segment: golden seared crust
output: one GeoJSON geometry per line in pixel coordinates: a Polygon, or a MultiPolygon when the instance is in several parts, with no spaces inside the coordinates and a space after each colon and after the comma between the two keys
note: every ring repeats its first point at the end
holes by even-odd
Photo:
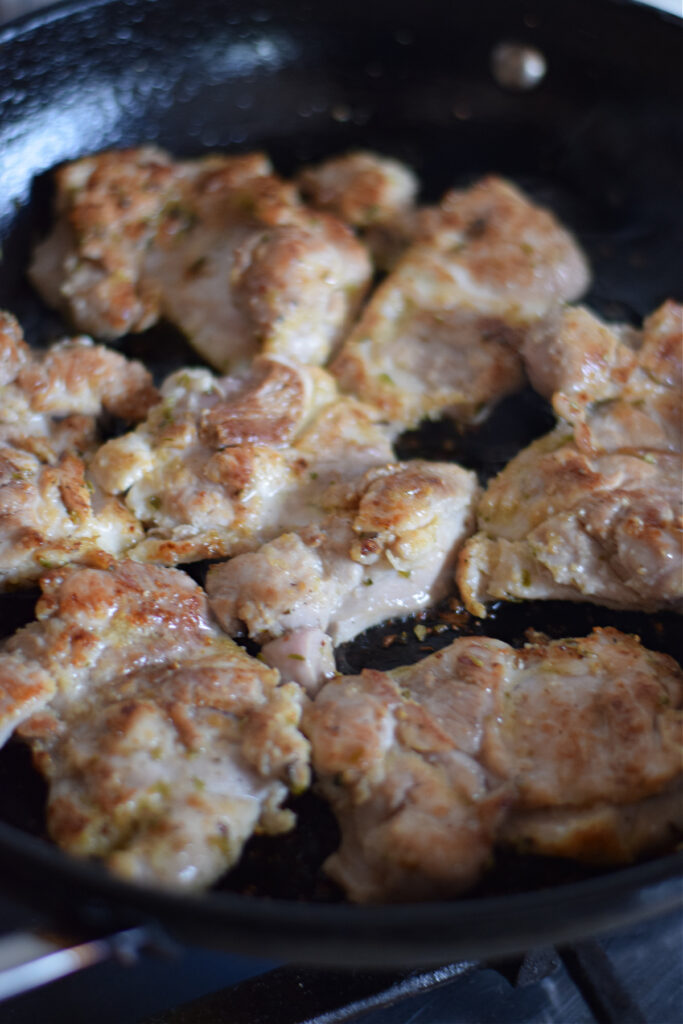
{"type": "Polygon", "coordinates": [[[19,324],[10,314],[0,313],[0,441],[33,451],[46,461],[54,462],[63,452],[84,452],[94,444],[97,419],[108,413],[130,421],[141,420],[158,398],[150,373],[139,362],[130,360],[83,337],[63,341],[44,350],[33,351],[25,344],[19,324]]]}
{"type": "Polygon", "coordinates": [[[644,649],[637,639],[606,628],[584,639],[550,641],[538,635],[519,652],[498,641],[481,637],[463,638],[417,664],[388,672],[364,671],[360,677],[339,677],[326,685],[305,712],[303,728],[312,742],[313,766],[341,824],[341,846],[325,867],[355,901],[407,899],[453,895],[475,882],[490,861],[495,845],[510,842],[549,855],[596,859],[596,835],[603,840],[601,859],[611,862],[633,859],[640,851],[657,847],[683,829],[683,814],[671,795],[680,791],[683,742],[683,672],[671,658],[644,649]]]}
{"type": "MultiPolygon", "coordinates": [[[[588,600],[611,607],[650,610],[682,607],[681,556],[683,533],[680,456],[661,453],[586,455],[570,440],[555,451],[543,452],[543,442],[537,442],[510,463],[489,486],[478,509],[479,532],[466,543],[459,557],[457,579],[461,594],[472,612],[484,616],[486,600],[543,599],[588,600]]],[[[562,438],[561,427],[555,438],[562,438]]]]}
{"type": "Polygon", "coordinates": [[[0,387],[13,381],[19,371],[30,359],[30,351],[23,338],[23,334],[17,319],[5,311],[0,311],[0,387]]]}
{"type": "Polygon", "coordinates": [[[52,234],[37,248],[30,275],[46,301],[61,308],[77,326],[107,339],[147,328],[162,315],[176,324],[209,362],[224,371],[263,350],[288,354],[314,364],[325,362],[333,345],[343,336],[368,284],[371,269],[365,251],[349,229],[331,216],[312,212],[300,202],[293,187],[276,177],[262,154],[229,157],[211,156],[195,161],[174,161],[160,149],[147,148],[105,153],[66,165],[57,173],[57,224],[52,234]]]}
{"type": "Polygon", "coordinates": [[[118,353],[83,338],[55,345],[23,367],[16,376],[15,383],[26,395],[33,410],[57,415],[74,412],[96,415],[106,412],[130,422],[140,421],[159,398],[149,372],[138,361],[130,361],[118,353]]]}
{"type": "Polygon", "coordinates": [[[413,206],[417,189],[417,181],[410,169],[396,160],[365,151],[355,151],[325,161],[319,165],[304,167],[297,176],[297,182],[304,198],[317,208],[336,214],[341,220],[360,228],[389,223],[404,211],[413,206]]]}
{"type": "Polygon", "coordinates": [[[105,496],[86,479],[85,464],[75,455],[63,455],[55,465],[48,465],[31,452],[0,444],[0,591],[32,583],[48,568],[66,563],[105,564],[141,539],[143,531],[139,522],[118,499],[105,496]]]}
{"type": "Polygon", "coordinates": [[[418,183],[412,171],[397,160],[366,151],[355,151],[335,157],[314,166],[304,167],[296,177],[303,197],[314,207],[333,213],[356,229],[371,253],[375,266],[382,270],[390,270],[413,239],[419,213],[414,204],[418,183]]]}
{"type": "Polygon", "coordinates": [[[683,345],[682,309],[669,302],[646,322],[641,345],[633,331],[627,344],[585,310],[566,311],[559,320],[559,330],[551,346],[544,350],[538,338],[526,349],[526,359],[533,362],[532,379],[552,400],[556,410],[564,419],[553,432],[520,452],[488,486],[478,509],[479,530],[460,553],[457,580],[470,611],[484,616],[486,600],[550,598],[592,601],[612,607],[651,610],[670,608],[683,611],[683,467],[681,463],[681,352],[683,345]]]}
{"type": "Polygon", "coordinates": [[[235,862],[253,829],[274,833],[292,826],[293,815],[280,809],[289,788],[301,789],[308,783],[308,745],[297,729],[302,695],[294,684],[279,688],[277,674],[246,654],[212,625],[201,588],[179,571],[148,567],[124,561],[108,571],[67,569],[46,574],[41,584],[45,592],[37,607],[38,621],[19,631],[0,652],[0,685],[10,674],[17,682],[3,690],[5,703],[23,704],[21,734],[31,744],[36,764],[50,784],[47,812],[49,832],[63,848],[79,856],[100,856],[114,871],[136,880],[192,888],[206,886],[235,862]],[[41,698],[44,709],[26,718],[41,698]]]}
{"type": "Polygon", "coordinates": [[[126,505],[149,528],[145,540],[136,547],[131,557],[171,564],[248,550],[276,533],[319,516],[313,505],[331,479],[342,478],[393,457],[387,432],[379,423],[376,411],[337,396],[334,380],[323,370],[268,356],[258,357],[248,373],[217,379],[206,370],[182,371],[171,376],[162,387],[163,400],[137,430],[102,445],[92,461],[92,471],[101,487],[110,494],[125,494],[126,505]],[[333,424],[337,434],[327,450],[317,446],[333,424]]]}
{"type": "Polygon", "coordinates": [[[508,183],[490,177],[464,193],[449,193],[438,208],[424,212],[414,242],[372,297],[331,367],[342,387],[377,405],[396,425],[413,426],[423,418],[445,414],[465,423],[481,419],[499,398],[520,386],[524,379],[519,350],[531,325],[550,314],[561,300],[578,297],[587,285],[588,273],[583,256],[571,236],[545,211],[538,209],[508,183]]]}
{"type": "Polygon", "coordinates": [[[522,351],[528,376],[534,388],[550,400],[556,393],[573,402],[577,408],[582,408],[591,402],[613,398],[623,387],[637,365],[637,356],[632,347],[624,343],[617,333],[588,310],[580,306],[566,308],[527,335],[522,351]]]}
{"type": "Polygon", "coordinates": [[[47,672],[37,666],[27,667],[22,658],[11,655],[0,655],[0,744],[4,744],[16,727],[29,717],[37,713],[53,696],[56,689],[54,681],[47,672]]]}
{"type": "Polygon", "coordinates": [[[171,162],[166,154],[154,147],[107,152],[64,165],[56,173],[56,229],[36,250],[30,273],[33,282],[47,302],[60,308],[80,330],[108,339],[150,326],[159,316],[158,297],[140,279],[140,271],[146,248],[150,245],[165,206],[172,205],[175,177],[171,162]]]}
{"type": "MultiPolygon", "coordinates": [[[[680,450],[680,399],[683,370],[683,307],[669,300],[644,321],[642,332],[619,325],[607,325],[585,308],[567,308],[553,320],[530,332],[524,342],[523,353],[527,372],[534,387],[551,400],[558,416],[575,424],[588,417],[593,420],[607,410],[610,415],[634,418],[642,408],[641,425],[647,417],[666,429],[663,419],[670,419],[668,430],[672,437],[671,450],[680,450]],[[599,407],[595,403],[614,403],[599,407]]],[[[642,438],[642,425],[634,430],[634,436],[642,438]]]]}
{"type": "Polygon", "coordinates": [[[569,232],[561,226],[550,212],[533,204],[512,184],[494,176],[483,178],[467,191],[450,191],[442,200],[438,208],[423,211],[416,235],[417,241],[431,243],[465,268],[477,284],[493,291],[523,296],[519,310],[523,315],[525,303],[536,297],[542,300],[552,297],[574,300],[586,289],[589,275],[584,257],[569,232]]]}
{"type": "Polygon", "coordinates": [[[262,443],[280,446],[291,440],[298,431],[307,400],[307,381],[297,368],[282,361],[262,359],[255,360],[250,386],[236,395],[232,401],[215,406],[202,415],[199,430],[200,439],[211,448],[218,449],[248,443],[262,443]]]}
{"type": "Polygon", "coordinates": [[[660,385],[676,389],[680,384],[683,367],[683,306],[669,299],[644,321],[642,344],[638,354],[638,361],[642,369],[660,385]]]}
{"type": "Polygon", "coordinates": [[[142,537],[142,527],[118,498],[104,497],[88,478],[84,459],[97,448],[97,420],[107,413],[131,420],[143,418],[159,397],[144,366],[83,338],[65,341],[37,353],[25,346],[18,323],[7,314],[0,317],[0,356],[2,360],[0,396],[0,590],[34,581],[46,567],[70,561],[95,563],[120,553],[142,537]]]}
{"type": "Polygon", "coordinates": [[[597,804],[589,808],[531,811],[518,813],[504,825],[501,838],[505,844],[513,846],[522,854],[538,853],[542,855],[578,859],[592,864],[610,865],[630,862],[640,850],[656,852],[670,848],[680,836],[680,810],[683,797],[683,785],[679,782],[659,793],[633,804],[619,805],[597,804]]]}
{"type": "Polygon", "coordinates": [[[644,649],[637,638],[610,628],[596,630],[587,638],[551,641],[537,637],[518,654],[517,670],[521,670],[512,687],[498,693],[493,716],[483,748],[487,768],[498,775],[516,778],[517,806],[522,810],[564,805],[586,807],[601,801],[619,804],[635,802],[658,793],[680,775],[683,734],[683,673],[672,657],[644,649]]]}

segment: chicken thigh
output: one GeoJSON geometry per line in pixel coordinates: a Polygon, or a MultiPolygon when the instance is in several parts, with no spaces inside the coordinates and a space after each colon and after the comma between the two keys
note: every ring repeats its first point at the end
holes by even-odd
{"type": "Polygon", "coordinates": [[[683,466],[681,462],[681,354],[683,346],[683,321],[680,308],[669,302],[646,321],[641,342],[629,331],[628,344],[585,310],[566,310],[550,345],[541,344],[537,338],[526,350],[532,376],[564,418],[553,431],[518,454],[490,484],[478,507],[478,531],[460,552],[457,579],[464,601],[474,614],[485,615],[485,601],[549,598],[590,601],[611,607],[650,611],[669,608],[683,611],[683,466]]]}
{"type": "Polygon", "coordinates": [[[369,282],[371,267],[367,254],[350,229],[333,216],[305,207],[293,187],[276,176],[265,156],[255,153],[236,156],[210,156],[194,161],[174,161],[165,151],[151,147],[107,152],[66,164],[57,171],[56,227],[35,252],[31,272],[32,281],[46,302],[62,310],[78,328],[109,339],[147,328],[162,316],[178,326],[207,361],[225,374],[262,351],[285,354],[309,363],[323,363],[346,331],[369,282]]]}
{"type": "Polygon", "coordinates": [[[422,211],[415,241],[374,293],[331,367],[342,388],[378,406],[387,419],[402,427],[414,427],[420,420],[445,414],[465,424],[482,420],[498,399],[520,387],[525,379],[519,350],[530,327],[549,314],[561,300],[577,298],[588,284],[588,267],[575,241],[548,212],[533,205],[522,193],[501,179],[487,178],[464,192],[449,192],[437,209],[422,211]]]}
{"type": "Polygon", "coordinates": [[[489,864],[496,844],[512,844],[524,851],[604,863],[622,862],[669,842],[683,830],[683,671],[670,657],[644,649],[636,638],[608,629],[596,630],[588,638],[550,641],[538,634],[521,651],[486,637],[463,637],[417,664],[385,672],[366,670],[359,676],[338,677],[326,684],[305,713],[303,727],[311,741],[314,768],[342,829],[341,845],[325,866],[353,901],[409,900],[453,896],[475,883],[489,864]]]}
{"type": "Polygon", "coordinates": [[[212,623],[206,599],[199,587],[183,572],[124,561],[109,571],[67,568],[46,574],[41,581],[43,593],[37,607],[37,621],[18,631],[0,650],[0,723],[4,739],[15,726],[33,750],[34,761],[49,783],[47,821],[50,834],[68,853],[99,858],[116,873],[137,881],[186,888],[206,887],[235,862],[254,829],[273,834],[291,828],[294,815],[280,807],[290,789],[298,791],[308,784],[308,744],[298,729],[303,694],[294,683],[279,687],[277,673],[246,654],[212,623]]]}
{"type": "Polygon", "coordinates": [[[360,632],[388,618],[407,615],[434,604],[449,592],[457,550],[473,527],[473,511],[478,489],[475,475],[454,464],[415,461],[373,469],[349,484],[333,485],[321,500],[328,514],[320,523],[280,536],[253,553],[243,554],[209,569],[206,586],[212,608],[225,630],[235,636],[242,631],[263,644],[262,657],[286,678],[295,679],[312,692],[335,669],[330,647],[350,640],[360,632]]]}

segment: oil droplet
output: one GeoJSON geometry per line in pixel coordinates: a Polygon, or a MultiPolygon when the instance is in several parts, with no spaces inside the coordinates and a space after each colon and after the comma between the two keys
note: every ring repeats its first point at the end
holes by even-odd
{"type": "Polygon", "coordinates": [[[514,43],[501,43],[492,50],[490,65],[492,74],[497,83],[504,88],[523,91],[531,90],[537,86],[545,76],[547,69],[546,61],[542,53],[535,48],[527,45],[514,43]]]}

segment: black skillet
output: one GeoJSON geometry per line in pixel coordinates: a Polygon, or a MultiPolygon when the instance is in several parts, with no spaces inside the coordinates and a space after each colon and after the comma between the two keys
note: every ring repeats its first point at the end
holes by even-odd
{"type": "MultiPolygon", "coordinates": [[[[641,7],[607,0],[480,0],[476,3],[266,0],[260,5],[239,0],[107,0],[62,4],[0,31],[0,305],[18,313],[32,342],[57,337],[65,327],[34,296],[24,277],[30,247],[49,222],[50,187],[45,171],[58,162],[101,148],[154,141],[183,156],[211,149],[266,148],[284,174],[300,163],[360,145],[397,155],[419,171],[427,200],[490,170],[513,177],[575,229],[591,259],[596,278],[588,301],[604,315],[636,322],[667,296],[681,293],[681,23],[641,7]],[[491,73],[491,53],[498,43],[512,41],[537,48],[546,59],[548,72],[533,91],[502,88],[491,73]]],[[[490,957],[585,935],[659,913],[681,899],[680,857],[669,854],[629,868],[596,873],[563,863],[501,856],[497,867],[473,895],[454,902],[386,907],[349,907],[321,874],[319,865],[336,841],[330,813],[311,795],[299,803],[301,824],[292,837],[250,843],[242,865],[211,893],[190,897],[137,888],[106,875],[96,866],[67,858],[43,839],[42,788],[22,747],[10,743],[0,756],[0,875],[14,894],[67,922],[106,929],[155,920],[182,938],[251,954],[324,964],[419,964],[460,957],[490,957]]],[[[485,624],[446,612],[450,630],[417,641],[410,622],[374,631],[339,653],[343,670],[411,661],[463,631],[484,631],[517,643],[531,624],[558,636],[585,633],[594,624],[611,623],[641,634],[645,642],[683,658],[679,618],[615,614],[585,605],[539,604],[502,607],[485,624]],[[389,633],[397,640],[386,649],[381,638],[389,633]]],[[[551,423],[546,406],[528,392],[505,403],[490,423],[466,436],[436,425],[403,438],[399,452],[458,458],[487,476],[551,423]]],[[[176,333],[164,327],[123,342],[124,349],[145,359],[160,374],[194,358],[176,333]]],[[[34,594],[18,594],[0,601],[0,636],[31,618],[34,594]]]]}

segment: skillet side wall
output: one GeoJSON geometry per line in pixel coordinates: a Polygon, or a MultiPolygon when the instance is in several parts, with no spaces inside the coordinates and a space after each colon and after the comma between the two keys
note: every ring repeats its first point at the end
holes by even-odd
{"type": "Polygon", "coordinates": [[[387,151],[412,163],[424,181],[426,197],[433,200],[447,188],[492,170],[513,176],[578,232],[595,268],[594,304],[608,315],[639,318],[680,288],[680,255],[683,233],[680,215],[681,120],[680,27],[651,10],[600,0],[561,3],[485,0],[478,4],[333,1],[319,4],[280,0],[257,9],[252,3],[203,0],[190,6],[179,0],[118,1],[51,8],[0,34],[0,303],[20,315],[31,340],[62,326],[37,303],[23,278],[31,245],[48,224],[50,191],[47,180],[33,180],[55,164],[103,148],[152,141],[186,156],[214,148],[233,150],[265,147],[284,173],[303,161],[361,144],[387,151]],[[538,46],[547,57],[549,73],[536,91],[519,93],[499,89],[488,72],[491,49],[508,38],[538,46]]]}

